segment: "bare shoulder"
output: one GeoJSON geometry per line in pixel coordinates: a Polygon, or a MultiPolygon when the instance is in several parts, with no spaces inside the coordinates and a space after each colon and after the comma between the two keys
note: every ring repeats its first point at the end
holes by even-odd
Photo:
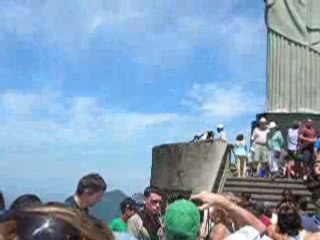
{"type": "Polygon", "coordinates": [[[319,240],[320,238],[320,232],[316,233],[308,233],[305,238],[304,240],[319,240]]]}

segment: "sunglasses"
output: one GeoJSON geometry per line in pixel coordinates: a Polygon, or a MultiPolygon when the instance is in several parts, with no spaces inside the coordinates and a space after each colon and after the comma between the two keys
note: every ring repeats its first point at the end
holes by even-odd
{"type": "Polygon", "coordinates": [[[155,200],[151,199],[150,202],[152,205],[156,205],[157,204],[162,205],[162,201],[160,200],[155,200]]]}

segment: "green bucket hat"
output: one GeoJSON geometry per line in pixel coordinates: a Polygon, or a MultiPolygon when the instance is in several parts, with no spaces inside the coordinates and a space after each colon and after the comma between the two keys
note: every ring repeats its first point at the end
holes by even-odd
{"type": "Polygon", "coordinates": [[[185,200],[178,200],[171,205],[168,209],[165,215],[165,220],[166,240],[175,240],[177,239],[182,240],[196,240],[200,229],[200,214],[199,210],[195,204],[189,201],[185,200]]]}

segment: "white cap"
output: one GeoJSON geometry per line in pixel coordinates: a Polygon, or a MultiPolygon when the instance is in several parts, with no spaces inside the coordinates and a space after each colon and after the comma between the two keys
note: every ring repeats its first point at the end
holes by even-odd
{"type": "Polygon", "coordinates": [[[271,123],[270,121],[269,128],[269,129],[273,129],[273,128],[277,127],[277,125],[273,120],[271,123]]]}
{"type": "Polygon", "coordinates": [[[266,118],[262,117],[261,117],[259,121],[259,123],[267,123],[267,122],[266,118]]]}
{"type": "Polygon", "coordinates": [[[220,124],[217,125],[218,130],[219,129],[223,129],[224,127],[224,125],[220,123],[220,124]]]}

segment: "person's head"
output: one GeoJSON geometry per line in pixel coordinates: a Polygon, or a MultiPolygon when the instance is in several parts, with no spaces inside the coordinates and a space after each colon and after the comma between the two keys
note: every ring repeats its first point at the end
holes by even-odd
{"type": "Polygon", "coordinates": [[[16,222],[16,234],[18,239],[43,240],[47,240],[68,239],[72,240],[85,239],[100,239],[113,240],[114,238],[112,233],[108,227],[101,221],[91,216],[81,214],[73,209],[67,208],[60,204],[53,204],[45,205],[37,208],[15,211],[14,215],[16,222]]]}
{"type": "Polygon", "coordinates": [[[209,218],[215,225],[220,224],[222,224],[228,227],[232,226],[232,222],[230,217],[229,217],[227,213],[223,208],[215,207],[211,209],[213,210],[209,212],[209,218]]]}
{"type": "Polygon", "coordinates": [[[243,192],[240,194],[240,198],[241,202],[249,202],[251,199],[251,194],[247,192],[243,192]]]}
{"type": "Polygon", "coordinates": [[[165,215],[165,221],[164,219],[166,239],[169,240],[179,239],[180,240],[196,240],[198,236],[201,224],[200,221],[200,214],[199,210],[195,204],[187,200],[178,200],[169,206],[165,215]]]}
{"type": "Polygon", "coordinates": [[[85,176],[81,178],[79,182],[77,187],[76,194],[81,200],[86,207],[90,207],[100,202],[106,190],[107,186],[104,180],[99,174],[93,173],[85,176]]]}
{"type": "Polygon", "coordinates": [[[10,209],[11,210],[18,210],[28,208],[37,207],[42,205],[42,202],[38,196],[31,194],[24,194],[15,199],[13,203],[11,204],[10,209]]]}
{"type": "Polygon", "coordinates": [[[217,127],[217,132],[219,133],[224,130],[224,125],[222,124],[218,124],[217,127]]]}
{"type": "Polygon", "coordinates": [[[305,124],[305,127],[309,129],[311,129],[313,126],[313,121],[310,119],[309,118],[305,124]]]}
{"type": "Polygon", "coordinates": [[[296,236],[300,233],[299,232],[302,228],[301,220],[300,215],[298,211],[294,206],[292,203],[284,203],[286,204],[282,204],[278,210],[278,216],[277,229],[280,234],[286,234],[291,237],[296,236]]]}
{"type": "Polygon", "coordinates": [[[120,207],[122,214],[123,218],[127,219],[126,220],[133,216],[137,211],[137,205],[135,201],[131,198],[126,198],[120,203],[120,207]]]}
{"type": "Polygon", "coordinates": [[[244,140],[244,135],[242,134],[238,134],[236,137],[236,141],[240,141],[244,140]]]}
{"type": "Polygon", "coordinates": [[[296,120],[295,120],[292,125],[293,130],[294,129],[298,129],[300,126],[299,122],[296,120]]]}
{"type": "Polygon", "coordinates": [[[266,118],[262,117],[261,117],[259,121],[259,125],[258,125],[260,129],[264,129],[267,128],[267,122],[266,118]]]}
{"type": "Polygon", "coordinates": [[[281,196],[282,196],[281,201],[281,203],[288,202],[293,202],[291,203],[295,202],[295,200],[291,190],[289,189],[284,189],[281,196]]]}
{"type": "Polygon", "coordinates": [[[213,130],[212,132],[211,130],[207,132],[207,139],[213,139],[214,137],[214,135],[213,130]]]}
{"type": "Polygon", "coordinates": [[[269,127],[270,131],[274,132],[280,130],[280,129],[276,122],[272,121],[271,123],[270,121],[269,127]]]}
{"type": "Polygon", "coordinates": [[[155,187],[147,187],[144,192],[145,204],[145,209],[150,213],[154,215],[160,213],[162,202],[162,194],[159,188],[155,187]]]}

